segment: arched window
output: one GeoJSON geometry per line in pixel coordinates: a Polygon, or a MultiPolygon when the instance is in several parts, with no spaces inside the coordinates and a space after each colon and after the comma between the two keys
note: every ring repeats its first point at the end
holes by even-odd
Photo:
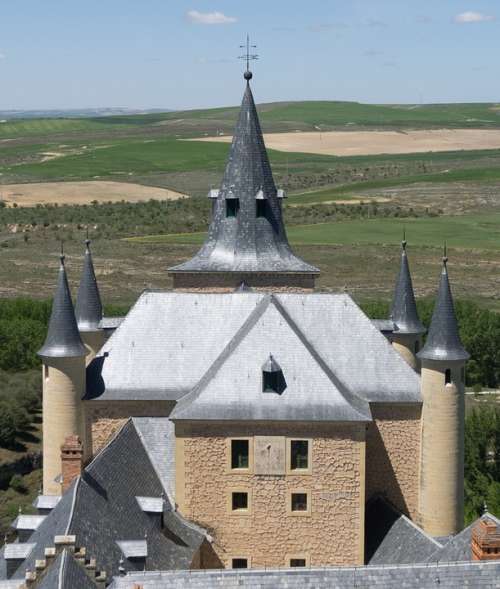
{"type": "Polygon", "coordinates": [[[445,372],[445,384],[451,384],[451,369],[446,369],[445,372]]]}

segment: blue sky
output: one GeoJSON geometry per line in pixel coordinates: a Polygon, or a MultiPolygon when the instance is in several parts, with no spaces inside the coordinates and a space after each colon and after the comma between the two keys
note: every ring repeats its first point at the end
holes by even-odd
{"type": "Polygon", "coordinates": [[[239,103],[242,92],[242,63],[235,59],[248,31],[257,46],[260,59],[254,66],[254,91],[257,101],[316,99],[378,102],[500,101],[500,0],[369,0],[191,0],[0,0],[0,109],[69,108],[110,106],[184,108],[220,106],[239,103]]]}

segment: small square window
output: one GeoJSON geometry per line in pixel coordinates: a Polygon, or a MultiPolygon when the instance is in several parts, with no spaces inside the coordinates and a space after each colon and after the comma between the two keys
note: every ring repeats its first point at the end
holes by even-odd
{"type": "Polygon", "coordinates": [[[257,218],[266,217],[267,205],[267,201],[265,200],[256,200],[256,216],[257,218]]]}
{"type": "Polygon", "coordinates": [[[307,493],[291,493],[291,512],[308,512],[308,500],[307,493]]]}
{"type": "Polygon", "coordinates": [[[248,559],[246,558],[233,558],[231,562],[232,562],[232,569],[247,569],[248,567],[248,559]]]}
{"type": "Polygon", "coordinates": [[[291,458],[290,469],[293,470],[304,470],[309,468],[309,442],[306,440],[291,440],[290,447],[290,460],[291,458]]]}
{"type": "Polygon", "coordinates": [[[249,440],[231,440],[231,469],[249,469],[249,440]]]}
{"type": "Polygon", "coordinates": [[[290,567],[295,568],[302,567],[306,567],[306,559],[304,558],[291,558],[290,561],[290,567]]]}
{"type": "Polygon", "coordinates": [[[248,492],[232,492],[232,511],[244,511],[248,510],[248,492]]]}
{"type": "Polygon", "coordinates": [[[239,209],[239,199],[235,198],[231,198],[233,199],[226,199],[226,217],[236,217],[239,209]]]}

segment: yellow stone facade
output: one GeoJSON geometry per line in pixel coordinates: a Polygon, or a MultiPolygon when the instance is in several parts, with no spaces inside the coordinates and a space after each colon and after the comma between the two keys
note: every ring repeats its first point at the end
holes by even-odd
{"type": "Polygon", "coordinates": [[[225,567],[230,567],[233,558],[247,558],[251,567],[288,567],[290,557],[305,558],[312,566],[360,564],[364,563],[365,447],[365,424],[279,424],[251,423],[244,425],[220,423],[216,424],[184,424],[176,423],[176,501],[181,514],[207,529],[214,538],[213,549],[225,567]],[[228,439],[244,437],[254,440],[258,436],[281,436],[285,438],[312,440],[311,474],[257,475],[251,467],[250,472],[230,471],[228,460],[228,439]],[[303,492],[309,495],[310,514],[292,515],[288,507],[290,492],[303,492]],[[247,514],[232,513],[229,498],[233,490],[248,491],[250,507],[247,514]]]}

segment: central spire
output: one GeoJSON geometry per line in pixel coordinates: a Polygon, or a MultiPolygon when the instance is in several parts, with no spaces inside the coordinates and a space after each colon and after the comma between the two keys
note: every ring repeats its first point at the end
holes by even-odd
{"type": "Polygon", "coordinates": [[[197,273],[197,286],[202,286],[199,277],[201,273],[218,273],[222,280],[212,278],[210,285],[214,286],[218,284],[234,288],[244,280],[251,286],[269,286],[286,283],[289,287],[301,286],[307,282],[310,288],[319,270],[294,255],[288,242],[282,216],[282,200],[285,196],[283,190],[276,189],[250,85],[251,73],[248,69],[244,75],[246,85],[225,171],[219,191],[211,190],[209,194],[213,203],[213,216],[204,245],[196,255],[186,262],[170,269],[174,279],[174,288],[181,283],[188,285],[189,281],[179,275],[197,273]],[[261,279],[254,279],[259,274],[261,279]]]}

